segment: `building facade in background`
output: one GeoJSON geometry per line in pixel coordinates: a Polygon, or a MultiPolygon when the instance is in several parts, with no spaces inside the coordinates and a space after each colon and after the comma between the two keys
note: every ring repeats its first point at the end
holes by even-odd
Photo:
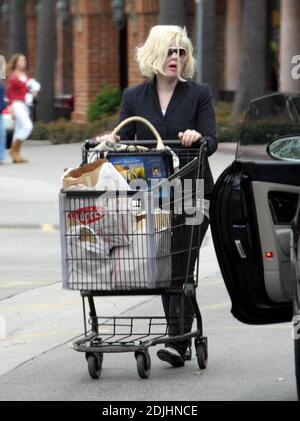
{"type": "MultiPolygon", "coordinates": [[[[56,75],[55,90],[57,95],[68,94],[74,95],[74,104],[73,121],[85,122],[87,107],[99,91],[101,84],[108,83],[123,88],[137,84],[143,81],[135,60],[135,47],[144,41],[151,27],[159,22],[159,0],[58,0],[57,4],[56,35],[57,44],[56,51],[56,75]]],[[[300,54],[300,0],[269,0],[268,23],[268,89],[288,91],[299,89],[299,80],[290,79],[293,66],[292,57],[300,54]]],[[[240,64],[243,0],[217,0],[216,5],[217,49],[218,87],[220,99],[231,100],[238,86],[240,64]]],[[[37,14],[38,0],[27,0],[26,12],[27,26],[27,52],[29,63],[29,72],[34,76],[36,67],[37,41],[37,14]]],[[[0,0],[0,54],[9,57],[9,0],[0,0]]],[[[187,0],[187,29],[195,44],[195,26],[198,22],[196,14],[196,0],[187,0]]]]}

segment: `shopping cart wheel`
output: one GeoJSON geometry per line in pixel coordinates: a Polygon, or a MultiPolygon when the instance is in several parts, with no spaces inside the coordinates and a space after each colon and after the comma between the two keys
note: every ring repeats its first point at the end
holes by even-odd
{"type": "Polygon", "coordinates": [[[103,354],[99,353],[95,354],[90,354],[87,356],[88,366],[88,370],[91,377],[91,378],[96,379],[97,379],[101,376],[103,359],[103,354]]]}
{"type": "Polygon", "coordinates": [[[207,337],[203,337],[201,338],[196,338],[195,341],[195,346],[197,359],[198,365],[200,369],[206,369],[208,360],[208,344],[207,337]]]}
{"type": "Polygon", "coordinates": [[[151,372],[151,360],[148,351],[143,351],[145,352],[137,352],[136,351],[135,356],[137,363],[137,369],[139,376],[143,379],[144,379],[148,378],[151,372]]]}

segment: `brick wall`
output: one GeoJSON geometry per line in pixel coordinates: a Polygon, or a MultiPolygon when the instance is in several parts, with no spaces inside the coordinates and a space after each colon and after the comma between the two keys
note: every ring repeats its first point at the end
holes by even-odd
{"type": "Polygon", "coordinates": [[[27,48],[28,68],[28,72],[31,76],[35,76],[36,57],[37,41],[37,15],[36,10],[37,0],[27,0],[27,48]]]}
{"type": "Polygon", "coordinates": [[[104,0],[100,2],[84,0],[79,0],[72,6],[73,24],[73,61],[74,83],[75,109],[73,115],[73,120],[80,121],[85,121],[87,107],[97,94],[102,83],[109,83],[113,85],[119,86],[119,31],[112,19],[110,4],[110,0],[104,0]]]}
{"type": "Polygon", "coordinates": [[[128,18],[128,85],[130,86],[138,84],[145,80],[141,74],[135,58],[136,52],[135,50],[137,46],[143,43],[148,36],[150,28],[158,23],[158,18],[159,4],[158,0],[137,0],[133,1],[127,1],[125,10],[128,18]]]}

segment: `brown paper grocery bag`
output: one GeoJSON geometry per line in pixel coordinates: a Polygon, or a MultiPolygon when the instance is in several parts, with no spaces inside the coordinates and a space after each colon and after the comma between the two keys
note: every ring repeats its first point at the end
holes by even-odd
{"type": "Polygon", "coordinates": [[[93,188],[97,184],[99,172],[103,164],[108,161],[105,159],[100,159],[90,163],[76,169],[72,170],[68,173],[66,175],[63,179],[63,189],[66,190],[73,186],[79,185],[83,185],[89,188],[93,188]]]}

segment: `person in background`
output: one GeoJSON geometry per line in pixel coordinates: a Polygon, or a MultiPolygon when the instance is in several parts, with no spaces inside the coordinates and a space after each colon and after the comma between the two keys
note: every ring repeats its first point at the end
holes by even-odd
{"type": "Polygon", "coordinates": [[[5,93],[5,89],[1,82],[0,83],[0,164],[4,163],[6,158],[6,131],[4,125],[2,112],[6,106],[6,103],[4,97],[5,93]]]}
{"type": "Polygon", "coordinates": [[[6,94],[10,105],[15,118],[15,128],[10,153],[13,163],[26,163],[28,161],[21,157],[20,152],[23,142],[26,141],[32,132],[33,126],[30,116],[29,102],[30,102],[40,89],[39,83],[34,80],[29,78],[26,72],[27,66],[27,61],[25,56],[21,54],[14,54],[8,62],[7,70],[8,80],[7,79],[6,94]]]}
{"type": "MultiPolygon", "coordinates": [[[[140,116],[145,118],[153,124],[163,139],[180,139],[182,148],[199,148],[204,136],[207,140],[207,155],[211,155],[217,150],[216,122],[211,90],[208,84],[198,84],[192,80],[195,69],[195,62],[192,44],[186,33],[185,28],[171,25],[157,25],[152,28],[146,42],[141,46],[137,48],[137,59],[142,75],[148,78],[145,82],[124,90],[119,122],[131,116],[140,116]]],[[[205,155],[204,166],[204,219],[200,227],[197,225],[192,239],[190,227],[184,225],[173,233],[173,239],[176,247],[180,250],[186,250],[190,241],[193,245],[189,271],[189,279],[193,279],[194,268],[199,252],[197,237],[202,242],[209,224],[208,213],[209,201],[214,185],[213,179],[208,160],[205,155]]],[[[106,134],[97,138],[98,142],[109,140],[154,140],[153,133],[143,124],[132,122],[119,131],[118,135],[106,134]]],[[[166,318],[169,322],[169,337],[180,335],[179,317],[181,313],[180,296],[176,294],[164,294],[162,298],[166,318]]],[[[159,358],[175,367],[184,366],[189,341],[174,341],[167,345],[166,349],[160,349],[157,354],[159,358]]],[[[172,276],[175,288],[182,287],[186,276],[188,256],[188,252],[179,252],[172,258],[172,276]]],[[[190,297],[186,296],[184,304],[184,333],[190,333],[194,317],[193,305],[190,297]]],[[[181,161],[180,166],[185,164],[181,161]]]]}

